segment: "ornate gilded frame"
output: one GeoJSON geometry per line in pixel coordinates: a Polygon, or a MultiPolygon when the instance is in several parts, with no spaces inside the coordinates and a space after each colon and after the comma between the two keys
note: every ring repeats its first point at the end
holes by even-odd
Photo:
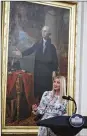
{"type": "MultiPolygon", "coordinates": [[[[6,93],[7,75],[7,70],[8,52],[8,43],[9,25],[9,18],[10,6],[10,2],[5,1],[1,3],[3,8],[2,13],[2,48],[2,62],[1,69],[2,67],[1,78],[1,86],[2,94],[1,98],[2,102],[2,133],[6,134],[7,133],[11,134],[12,133],[19,134],[23,133],[30,134],[36,134],[38,131],[38,127],[34,126],[5,126],[5,118],[6,100],[6,93]]],[[[46,5],[51,5],[55,7],[66,8],[64,9],[69,9],[70,13],[69,28],[69,37],[68,54],[68,72],[67,79],[68,79],[67,83],[68,95],[74,97],[75,83],[75,78],[76,60],[75,54],[76,52],[76,9],[77,5],[76,3],[62,2],[44,2],[40,1],[38,2],[32,2],[34,3],[46,5]]],[[[71,103],[69,103],[68,110],[69,114],[71,114],[73,109],[73,104],[71,103]]]]}

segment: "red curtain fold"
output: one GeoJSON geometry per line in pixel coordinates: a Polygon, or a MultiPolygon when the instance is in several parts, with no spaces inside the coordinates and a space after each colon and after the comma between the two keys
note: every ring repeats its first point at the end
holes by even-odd
{"type": "Polygon", "coordinates": [[[32,98],[33,99],[34,99],[33,90],[33,75],[30,73],[26,73],[23,71],[15,71],[17,72],[12,72],[12,73],[8,75],[7,86],[7,96],[11,95],[9,94],[12,93],[14,85],[15,85],[16,81],[17,78],[19,74],[23,75],[21,76],[21,80],[22,80],[24,84],[24,88],[26,99],[28,103],[29,104],[32,98]]]}

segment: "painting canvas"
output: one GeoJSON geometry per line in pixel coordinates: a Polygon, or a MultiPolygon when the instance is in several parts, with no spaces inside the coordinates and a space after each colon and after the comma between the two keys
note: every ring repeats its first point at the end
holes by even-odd
{"type": "MultiPolygon", "coordinates": [[[[45,91],[49,90],[49,92],[52,88],[52,79],[53,71],[57,71],[57,74],[60,75],[65,76],[67,81],[67,88],[68,88],[72,87],[68,85],[70,75],[71,77],[73,76],[71,70],[70,72],[69,65],[71,68],[71,64],[69,58],[70,57],[71,59],[70,52],[70,48],[75,49],[70,46],[69,47],[70,41],[70,14],[71,16],[70,8],[62,8],[57,6],[57,3],[53,5],[51,1],[51,4],[50,4],[38,2],[32,2],[12,1],[10,2],[9,13],[9,21],[8,44],[8,48],[7,52],[8,56],[7,63],[7,74],[6,78],[7,82],[6,87],[5,93],[6,91],[6,101],[5,122],[5,126],[36,126],[35,116],[32,112],[32,104],[39,104],[41,97],[45,91]],[[43,48],[43,43],[40,43],[44,40],[42,32],[44,26],[49,28],[50,32],[49,38],[50,40],[50,44],[52,45],[52,49],[45,49],[45,53],[42,52],[44,51],[40,48],[39,47],[39,51],[37,51],[40,44],[43,48]],[[22,54],[22,58],[21,56],[15,53],[19,52],[22,54]]],[[[74,51],[73,53],[73,58],[74,58],[74,51]]],[[[66,94],[69,94],[68,90],[66,94]]],[[[74,69],[74,65],[73,63],[73,67],[74,69]]]]}

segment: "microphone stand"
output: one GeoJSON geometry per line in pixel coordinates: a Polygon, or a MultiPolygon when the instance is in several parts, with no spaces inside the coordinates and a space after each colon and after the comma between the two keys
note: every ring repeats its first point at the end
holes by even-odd
{"type": "Polygon", "coordinates": [[[69,95],[69,100],[73,101],[75,106],[75,110],[73,114],[75,114],[77,110],[77,105],[74,99],[70,96],[69,95]]]}

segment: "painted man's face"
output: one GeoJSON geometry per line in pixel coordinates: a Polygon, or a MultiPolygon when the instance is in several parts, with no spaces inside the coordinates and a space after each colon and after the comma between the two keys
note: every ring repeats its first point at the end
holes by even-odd
{"type": "Polygon", "coordinates": [[[46,39],[49,37],[49,28],[47,27],[43,27],[42,32],[42,36],[45,40],[46,39]]]}

